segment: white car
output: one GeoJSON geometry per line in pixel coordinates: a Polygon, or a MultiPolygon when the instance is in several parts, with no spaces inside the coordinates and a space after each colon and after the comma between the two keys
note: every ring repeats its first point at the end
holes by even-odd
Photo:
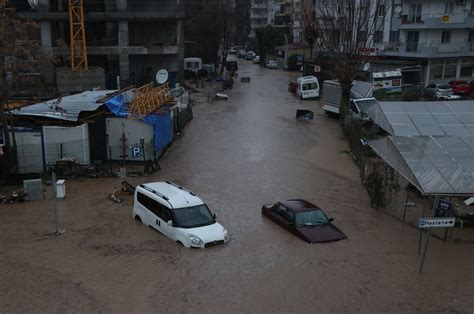
{"type": "Polygon", "coordinates": [[[261,63],[260,62],[260,57],[259,56],[255,56],[255,58],[251,61],[255,64],[261,63]]]}
{"type": "Polygon", "coordinates": [[[205,248],[226,243],[231,239],[226,229],[216,221],[216,215],[211,213],[206,204],[198,197],[193,193],[180,186],[168,181],[143,184],[136,187],[134,196],[133,217],[140,222],[155,229],[172,240],[179,243],[188,248],[205,248]]]}
{"type": "Polygon", "coordinates": [[[278,69],[278,63],[276,61],[270,60],[266,63],[265,67],[269,69],[278,69]]]}

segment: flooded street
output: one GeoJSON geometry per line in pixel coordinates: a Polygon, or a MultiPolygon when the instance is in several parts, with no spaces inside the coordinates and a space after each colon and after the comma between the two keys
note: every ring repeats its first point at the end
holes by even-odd
{"type": "Polygon", "coordinates": [[[187,126],[183,137],[177,140],[160,161],[162,170],[144,178],[129,178],[130,183],[172,180],[195,192],[217,215],[217,220],[228,229],[233,239],[226,245],[203,250],[191,250],[182,247],[153,230],[137,223],[131,217],[132,203],[130,198],[120,205],[111,203],[107,198],[112,189],[120,186],[120,179],[80,179],[67,182],[67,198],[59,203],[61,226],[66,232],[59,238],[43,236],[54,230],[51,201],[1,206],[0,214],[0,313],[21,312],[208,313],[300,313],[355,312],[364,313],[451,312],[472,313],[474,309],[474,252],[472,243],[448,243],[432,238],[423,275],[418,275],[418,230],[369,207],[370,200],[359,178],[359,170],[347,152],[348,147],[338,128],[338,122],[323,115],[319,101],[300,101],[287,91],[288,73],[281,70],[269,70],[241,60],[238,76],[251,76],[251,83],[240,83],[240,78],[228,93],[230,100],[198,103],[194,109],[194,120],[187,126]],[[304,198],[322,207],[349,239],[338,242],[309,245],[261,215],[261,206],[290,198],[304,198]],[[313,121],[295,121],[296,109],[310,109],[316,113],[313,121]]]}

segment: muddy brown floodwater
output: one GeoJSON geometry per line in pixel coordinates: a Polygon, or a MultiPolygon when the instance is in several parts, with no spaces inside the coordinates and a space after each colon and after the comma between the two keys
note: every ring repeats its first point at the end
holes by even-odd
{"type": "Polygon", "coordinates": [[[357,312],[362,313],[453,312],[472,313],[474,309],[474,264],[473,243],[447,243],[433,238],[430,243],[424,275],[417,275],[418,231],[371,208],[368,196],[359,179],[359,172],[349,155],[337,122],[324,116],[318,101],[299,101],[287,92],[288,73],[278,70],[268,70],[241,60],[239,75],[252,77],[250,83],[237,83],[229,93],[229,100],[198,104],[194,109],[194,119],[186,128],[185,135],[170,148],[160,163],[163,170],[144,178],[130,178],[134,184],[146,181],[172,180],[192,190],[205,201],[232,235],[232,240],[228,245],[202,250],[185,249],[132,219],[130,197],[121,205],[112,203],[106,198],[109,192],[120,185],[120,179],[80,179],[67,182],[67,198],[59,203],[61,227],[67,231],[60,238],[44,236],[54,230],[51,202],[47,200],[0,207],[0,312],[63,312],[170,313],[298,313],[357,312]],[[311,246],[261,216],[260,205],[290,198],[304,198],[320,206],[335,219],[335,224],[348,235],[348,240],[311,246]],[[298,122],[294,119],[296,108],[312,109],[316,114],[314,121],[298,122]]]}

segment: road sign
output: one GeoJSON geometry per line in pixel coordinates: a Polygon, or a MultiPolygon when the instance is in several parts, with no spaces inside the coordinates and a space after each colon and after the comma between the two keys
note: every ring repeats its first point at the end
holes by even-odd
{"type": "Polygon", "coordinates": [[[137,145],[131,147],[131,153],[132,157],[136,158],[140,158],[143,157],[143,150],[141,146],[137,145]]]}
{"type": "Polygon", "coordinates": [[[452,203],[448,201],[442,199],[438,199],[437,202],[435,199],[435,206],[433,212],[433,217],[443,218],[448,217],[448,218],[453,216],[452,211],[452,203]]]}
{"type": "Polygon", "coordinates": [[[455,217],[450,217],[446,218],[419,218],[419,221],[418,228],[422,229],[431,228],[439,228],[454,227],[455,221],[455,217]]]}

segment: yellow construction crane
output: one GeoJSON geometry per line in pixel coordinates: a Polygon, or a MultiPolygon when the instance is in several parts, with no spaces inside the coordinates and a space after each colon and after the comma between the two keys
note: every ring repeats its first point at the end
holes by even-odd
{"type": "Polygon", "coordinates": [[[87,49],[86,40],[84,21],[84,12],[83,0],[68,0],[69,17],[70,31],[70,49],[71,69],[74,71],[87,71],[88,69],[87,49]]]}

